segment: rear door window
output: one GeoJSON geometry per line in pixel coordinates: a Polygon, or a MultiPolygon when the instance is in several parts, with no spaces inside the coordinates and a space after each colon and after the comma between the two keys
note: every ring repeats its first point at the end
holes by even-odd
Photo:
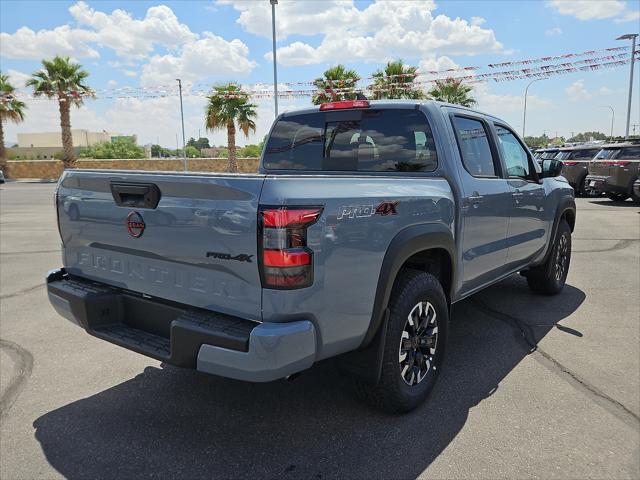
{"type": "Polygon", "coordinates": [[[432,172],[437,168],[437,157],[434,139],[425,115],[418,110],[398,109],[364,109],[358,110],[319,112],[284,117],[274,127],[266,145],[263,164],[266,170],[348,171],[390,172],[407,171],[432,172]]]}
{"type": "Polygon", "coordinates": [[[493,157],[488,138],[488,134],[486,129],[484,123],[478,120],[465,117],[453,116],[453,122],[463,163],[466,170],[472,175],[478,177],[493,177],[497,176],[493,157]]]}

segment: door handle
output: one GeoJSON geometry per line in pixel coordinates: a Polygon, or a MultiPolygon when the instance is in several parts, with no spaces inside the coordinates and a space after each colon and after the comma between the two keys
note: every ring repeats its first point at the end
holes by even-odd
{"type": "Polygon", "coordinates": [[[484,197],[477,192],[473,192],[473,194],[467,197],[467,200],[469,204],[475,208],[476,208],[483,202],[484,198],[484,197]]]}
{"type": "Polygon", "coordinates": [[[511,196],[516,197],[520,197],[524,195],[524,193],[517,191],[511,194],[513,195],[511,196]]]}

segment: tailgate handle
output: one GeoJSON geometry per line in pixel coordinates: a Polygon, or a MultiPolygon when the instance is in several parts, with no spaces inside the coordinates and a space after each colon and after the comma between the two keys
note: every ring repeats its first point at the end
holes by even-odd
{"type": "Polygon", "coordinates": [[[115,202],[118,206],[155,209],[160,201],[161,195],[159,188],[154,184],[130,183],[116,183],[112,182],[110,185],[111,191],[115,202]]]}

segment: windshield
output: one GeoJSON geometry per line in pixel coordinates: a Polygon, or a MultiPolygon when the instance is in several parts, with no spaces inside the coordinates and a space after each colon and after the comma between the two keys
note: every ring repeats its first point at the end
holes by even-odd
{"type": "Polygon", "coordinates": [[[263,163],[265,169],[325,171],[415,171],[430,172],[437,168],[437,160],[434,139],[425,115],[421,112],[413,109],[363,109],[309,113],[282,117],[274,127],[266,146],[263,163]]]}
{"type": "Polygon", "coordinates": [[[600,160],[615,159],[618,155],[621,149],[606,148],[601,150],[600,151],[596,156],[595,159],[600,160]]]}

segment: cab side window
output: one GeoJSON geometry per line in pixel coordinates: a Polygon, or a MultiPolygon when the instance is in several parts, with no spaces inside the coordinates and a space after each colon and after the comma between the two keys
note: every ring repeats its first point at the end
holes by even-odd
{"type": "Polygon", "coordinates": [[[513,133],[502,126],[495,125],[498,139],[498,145],[505,163],[506,168],[506,172],[509,177],[517,177],[527,179],[531,179],[531,174],[528,157],[527,153],[513,133]]]}
{"type": "Polygon", "coordinates": [[[478,177],[496,177],[496,171],[486,129],[484,125],[481,121],[468,118],[455,116],[453,122],[458,142],[463,163],[466,170],[472,175],[478,177]]]}

